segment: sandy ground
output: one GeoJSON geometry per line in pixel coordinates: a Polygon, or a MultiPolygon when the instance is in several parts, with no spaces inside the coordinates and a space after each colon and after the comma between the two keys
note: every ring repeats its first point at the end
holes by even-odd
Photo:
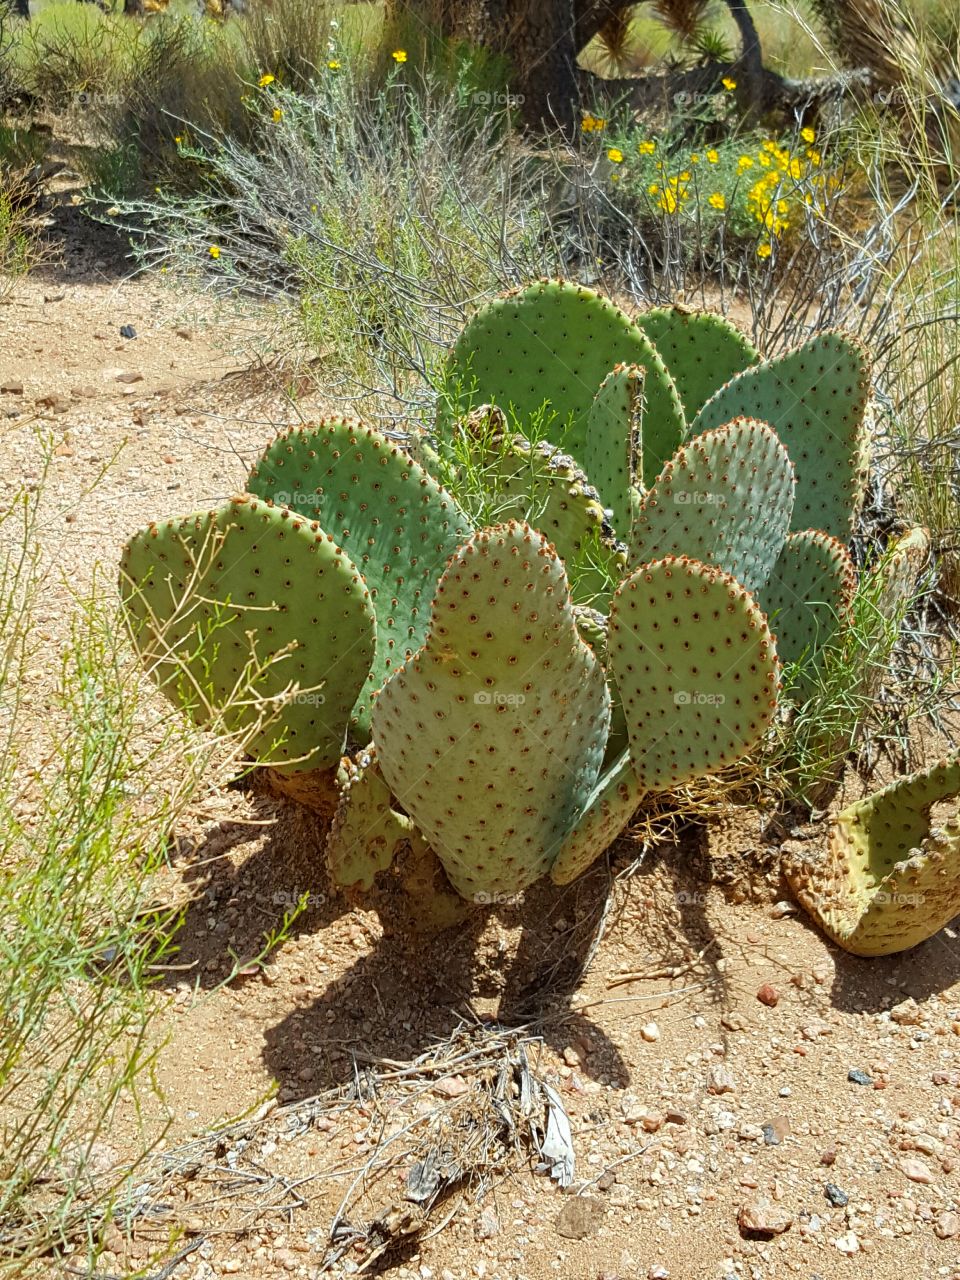
{"type": "MultiPolygon", "coordinates": [[[[960,1277],[960,944],[950,929],[908,955],[867,962],[837,951],[787,902],[775,875],[776,853],[749,812],[648,850],[622,840],[606,866],[565,890],[540,887],[472,927],[416,943],[393,933],[389,893],[353,907],[328,888],[312,823],[294,808],[229,790],[206,800],[179,834],[163,892],[191,899],[176,965],[161,985],[159,1099],[147,1127],[170,1125],[163,1144],[173,1170],[155,1204],[127,1235],[114,1227],[99,1275],[130,1275],[175,1222],[186,1231],[173,1277],[318,1275],[337,1209],[357,1229],[386,1214],[391,1228],[357,1232],[328,1274],[386,1273],[398,1280],[543,1280],[554,1276],[704,1280],[960,1277]],[[397,1164],[366,1180],[357,1175],[395,1127],[464,1099],[480,1105],[495,1068],[421,1070],[419,1093],[403,1092],[404,1064],[432,1050],[443,1060],[459,1027],[461,1047],[528,1038],[526,1053],[537,1077],[553,1085],[569,1116],[577,1169],[566,1194],[525,1157],[491,1144],[477,1181],[457,1184],[421,1233],[402,1234],[405,1177],[416,1158],[415,1144],[396,1143],[397,1164]],[[255,955],[263,934],[306,891],[311,903],[267,966],[231,977],[235,959],[255,955]],[[185,1146],[276,1094],[249,1128],[185,1146]]],[[[103,564],[110,578],[124,537],[148,519],[201,507],[241,487],[246,466],[279,425],[313,409],[284,398],[282,377],[255,385],[234,374],[251,354],[250,336],[225,321],[194,315],[175,291],[149,279],[123,280],[114,246],[86,233],[70,240],[64,265],[47,270],[0,313],[0,501],[39,475],[38,429],[56,435],[48,551],[63,567],[63,586],[46,600],[40,621],[54,641],[65,624],[69,591],[103,564]]],[[[135,1126],[121,1113],[103,1158],[122,1163],[135,1126]]]]}

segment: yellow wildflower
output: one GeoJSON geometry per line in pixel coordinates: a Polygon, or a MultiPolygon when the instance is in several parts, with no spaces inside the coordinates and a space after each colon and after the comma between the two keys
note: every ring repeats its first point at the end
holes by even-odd
{"type": "Polygon", "coordinates": [[[341,64],[339,60],[335,59],[330,59],[327,63],[328,69],[335,71],[341,69],[341,64]]]}
{"type": "Polygon", "coordinates": [[[759,245],[756,252],[758,257],[762,259],[770,258],[772,250],[770,243],[764,243],[759,245]]]}
{"type": "Polygon", "coordinates": [[[653,155],[656,149],[656,141],[646,140],[638,143],[638,152],[642,155],[653,155]]]}
{"type": "Polygon", "coordinates": [[[275,76],[268,73],[261,76],[258,81],[258,86],[262,88],[266,87],[275,82],[275,76]]]}
{"type": "Polygon", "coordinates": [[[220,247],[216,244],[209,246],[208,250],[210,257],[215,260],[219,258],[221,253],[220,247]]]}
{"type": "Polygon", "coordinates": [[[737,81],[729,77],[724,77],[721,82],[725,91],[733,91],[737,86],[737,81]]]}
{"type": "Polygon", "coordinates": [[[623,162],[624,158],[623,152],[618,148],[612,147],[607,150],[607,157],[611,163],[620,164],[623,162]]]}
{"type": "Polygon", "coordinates": [[[719,160],[719,153],[714,149],[708,149],[705,154],[707,159],[710,164],[717,164],[719,160]]]}
{"type": "Polygon", "coordinates": [[[182,135],[175,135],[174,140],[175,144],[179,146],[183,141],[182,135]]]}
{"type": "Polygon", "coordinates": [[[407,52],[402,49],[397,49],[392,52],[392,59],[398,64],[404,64],[407,60],[407,52]]]}
{"type": "Polygon", "coordinates": [[[807,150],[807,157],[811,165],[815,167],[819,166],[821,161],[821,156],[819,152],[813,149],[807,150]]]}
{"type": "Polygon", "coordinates": [[[700,157],[698,153],[692,153],[689,159],[690,164],[695,165],[699,163],[700,157]]]}
{"type": "Polygon", "coordinates": [[[805,127],[800,132],[800,137],[808,144],[812,144],[815,140],[815,131],[809,127],[805,127]]]}
{"type": "Polygon", "coordinates": [[[278,123],[282,119],[283,111],[279,107],[275,107],[272,112],[272,119],[274,123],[278,123]]]}
{"type": "Polygon", "coordinates": [[[679,176],[679,180],[685,183],[691,181],[691,175],[689,170],[684,170],[679,176]]]}
{"type": "Polygon", "coordinates": [[[718,191],[709,196],[708,200],[708,204],[712,207],[721,211],[725,209],[726,203],[724,195],[718,191]]]}
{"type": "Polygon", "coordinates": [[[754,162],[752,157],[748,155],[740,155],[738,162],[738,172],[742,173],[753,165],[754,162]]]}

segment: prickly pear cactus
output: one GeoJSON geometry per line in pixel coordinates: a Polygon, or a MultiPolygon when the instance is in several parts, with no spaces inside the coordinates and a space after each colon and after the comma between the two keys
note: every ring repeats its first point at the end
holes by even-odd
{"type": "Polygon", "coordinates": [[[795,475],[786,451],[771,428],[754,420],[740,419],[691,440],[668,462],[652,488],[642,497],[630,540],[630,558],[633,566],[666,556],[685,556],[722,569],[753,592],[767,580],[787,536],[794,503],[795,475]]]}
{"type": "Polygon", "coordinates": [[[373,607],[356,566],[327,533],[303,516],[250,496],[241,496],[216,510],[147,526],[128,541],[121,562],[120,589],[135,644],[148,671],[162,690],[202,725],[222,721],[229,730],[243,730],[263,722],[250,743],[251,752],[286,774],[332,766],[341,754],[351,708],[367,676],[373,656],[376,628],[373,607]]]}
{"type": "Polygon", "coordinates": [[[797,486],[792,523],[792,530],[819,529],[847,542],[863,494],[864,422],[871,373],[865,350],[857,339],[839,332],[825,332],[780,357],[744,370],[715,393],[700,410],[691,426],[691,435],[716,428],[740,415],[756,418],[772,427],[786,449],[796,471],[797,486]]]}
{"type": "Polygon", "coordinates": [[[583,454],[585,471],[597,489],[605,508],[610,509],[614,528],[621,539],[626,540],[629,535],[635,509],[634,494],[637,480],[642,468],[640,461],[644,372],[639,366],[619,364],[606,376],[590,406],[583,454]]]}
{"type": "Polygon", "coordinates": [[[311,427],[288,429],[269,446],[247,481],[251,492],[288,503],[304,518],[318,521],[352,559],[364,577],[377,618],[377,647],[366,681],[353,710],[351,732],[361,741],[369,737],[370,698],[388,676],[421,644],[426,632],[433,595],[446,562],[470,533],[469,522],[452,497],[414,461],[381,434],[352,420],[332,418],[311,427]]]}
{"type": "Polygon", "coordinates": [[[954,758],[896,782],[868,798],[851,805],[832,820],[825,851],[817,856],[793,847],[785,856],[785,872],[800,902],[834,941],[855,955],[876,956],[900,952],[927,940],[960,913],[960,822],[955,814],[941,830],[930,829],[930,813],[934,804],[954,798],[960,791],[960,759],[954,758]]]}
{"type": "Polygon", "coordinates": [[[516,893],[545,873],[593,787],[601,765],[610,717],[610,704],[602,667],[578,635],[563,565],[543,535],[515,522],[477,532],[452,558],[438,587],[426,644],[381,688],[374,705],[373,734],[385,780],[437,854],[454,888],[467,899],[516,893]]]}
{"type": "Polygon", "coordinates": [[[390,867],[399,845],[410,838],[415,829],[410,819],[393,811],[390,789],[384,781],[373,747],[360,751],[355,759],[343,760],[339,803],[327,837],[325,851],[331,879],[339,887],[371,889],[377,873],[390,867]]]}
{"type": "Polygon", "coordinates": [[[737,374],[758,362],[759,355],[751,343],[732,323],[719,315],[691,310],[681,305],[652,309],[638,317],[636,323],[652,341],[673,379],[688,422],[692,421],[711,395],[737,374]]]}
{"type": "Polygon", "coordinates": [[[586,466],[585,444],[592,401],[607,375],[619,362],[638,364],[645,369],[644,469],[653,477],[682,440],[686,428],[683,412],[673,381],[650,340],[619,308],[592,290],[562,281],[543,280],[504,295],[479,311],[467,325],[453,349],[448,367],[450,382],[461,384],[460,411],[465,412],[474,404],[486,400],[516,414],[519,423],[535,415],[547,401],[557,416],[549,435],[550,441],[571,453],[580,465],[586,466]]]}
{"type": "Polygon", "coordinates": [[[647,792],[668,790],[738,760],[758,742],[771,723],[776,709],[778,670],[774,640],[756,603],[737,581],[718,570],[691,560],[670,558],[639,567],[617,590],[611,611],[608,641],[609,666],[621,695],[631,748],[598,781],[578,823],[571,829],[550,870],[556,883],[567,883],[589,866],[624,828],[647,792]]]}

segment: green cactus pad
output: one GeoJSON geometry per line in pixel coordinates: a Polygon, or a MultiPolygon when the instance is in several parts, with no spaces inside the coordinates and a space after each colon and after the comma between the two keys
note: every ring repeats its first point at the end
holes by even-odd
{"type": "Polygon", "coordinates": [[[656,482],[642,500],[631,534],[630,562],[633,566],[666,556],[686,556],[724,570],[753,592],[766,581],[788,534],[794,498],[794,471],[785,449],[769,426],[747,419],[739,420],[691,440],[667,463],[656,482]]]}
{"type": "Polygon", "coordinates": [[[481,401],[490,401],[515,414],[520,423],[534,416],[547,401],[556,415],[548,437],[586,467],[585,444],[592,401],[606,376],[619,362],[639,364],[645,369],[644,469],[654,476],[685,434],[685,422],[680,401],[666,367],[647,336],[619,308],[593,291],[567,282],[545,280],[501,296],[478,312],[465,328],[451,354],[448,367],[451,383],[461,383],[459,411],[464,413],[481,401]]]}
{"type": "Polygon", "coordinates": [[[563,565],[543,535],[515,522],[480,531],[451,559],[437,590],[429,633],[423,648],[387,681],[374,702],[373,733],[384,779],[439,857],[452,884],[463,897],[487,901],[496,893],[514,894],[544,874],[594,786],[603,756],[610,714],[603,669],[577,632],[563,565]]]}
{"type": "Polygon", "coordinates": [[[220,716],[231,731],[249,727],[263,717],[265,699],[277,698],[292,685],[304,691],[283,704],[276,719],[253,736],[249,750],[284,773],[316,770],[335,763],[342,751],[350,710],[368,674],[373,657],[376,631],[373,608],[356,566],[327,533],[301,515],[245,495],[213,511],[149,526],[129,540],[121,561],[120,587],[135,642],[150,674],[170,699],[186,707],[197,722],[205,725],[220,716]],[[252,672],[251,662],[262,670],[249,690],[243,683],[252,672]]]}
{"type": "Polygon", "coordinates": [[[625,829],[646,793],[635,772],[628,750],[602,776],[585,806],[580,819],[564,841],[550,870],[550,877],[556,884],[567,884],[583,873],[625,829]]]}
{"type": "Polygon", "coordinates": [[[735,579],[717,569],[686,559],[668,558],[639,567],[617,590],[611,611],[608,646],[610,665],[622,697],[634,769],[642,786],[649,790],[666,790],[740,759],[763,735],[774,716],[779,675],[774,642],[759,606],[735,579]]]}
{"type": "Polygon", "coordinates": [[[489,504],[498,524],[512,520],[526,523],[546,535],[565,564],[575,602],[605,602],[622,572],[624,558],[615,541],[597,492],[571,457],[543,440],[535,445],[519,436],[491,441],[480,465],[489,504]]]}
{"type": "Polygon", "coordinates": [[[629,536],[633,514],[632,489],[638,473],[641,436],[644,373],[638,366],[619,364],[605,378],[590,407],[583,455],[585,471],[596,488],[605,507],[610,510],[614,527],[623,540],[629,536]]]}
{"type": "Polygon", "coordinates": [[[778,653],[783,664],[803,663],[795,673],[792,693],[807,697],[816,684],[824,649],[849,613],[856,588],[856,573],[848,551],[838,540],[818,531],[807,530],[788,536],[768,581],[757,594],[758,602],[765,612],[777,640],[778,653]]]}
{"type": "Polygon", "coordinates": [[[785,872],[800,902],[832,939],[854,955],[875,956],[901,952],[930,938],[960,913],[960,823],[954,815],[943,830],[930,830],[931,806],[960,794],[960,760],[954,758],[895,782],[867,799],[856,802],[832,819],[825,851],[811,853],[795,845],[785,851],[785,872]]]}
{"type": "Polygon", "coordinates": [[[637,318],[636,323],[650,338],[664,362],[674,382],[688,422],[692,421],[709,398],[730,379],[759,360],[758,353],[751,343],[731,322],[716,314],[692,311],[682,305],[652,309],[637,318]]]}
{"type": "Polygon", "coordinates": [[[429,607],[445,563],[470,532],[469,522],[456,503],[417,463],[378,432],[350,420],[329,419],[307,428],[292,428],[272,442],[250,476],[249,491],[285,502],[306,518],[315,520],[334,537],[361,570],[377,617],[377,648],[369,675],[353,710],[352,731],[361,740],[369,736],[370,698],[388,676],[422,643],[429,620],[429,607]]]}
{"type": "Polygon", "coordinates": [[[791,529],[819,528],[847,542],[863,491],[863,424],[870,382],[870,366],[864,349],[856,339],[839,332],[825,332],[779,358],[753,366],[733,378],[707,401],[691,425],[691,435],[713,429],[742,414],[769,423],[784,445],[796,470],[797,488],[791,529]]]}
{"type": "Polygon", "coordinates": [[[415,829],[409,818],[394,812],[391,807],[392,795],[383,778],[373,748],[367,748],[354,759],[345,760],[339,802],[327,839],[325,849],[329,872],[334,883],[344,888],[370,889],[378,872],[385,870],[391,865],[399,844],[408,839],[415,829]]]}

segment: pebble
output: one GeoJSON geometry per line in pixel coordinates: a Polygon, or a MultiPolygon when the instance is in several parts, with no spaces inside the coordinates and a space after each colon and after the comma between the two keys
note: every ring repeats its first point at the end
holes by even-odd
{"type": "Polygon", "coordinates": [[[24,387],[22,381],[7,381],[0,384],[0,393],[14,395],[23,395],[24,391],[24,387]]]}
{"type": "Polygon", "coordinates": [[[125,371],[116,375],[115,381],[122,383],[129,384],[135,383],[143,380],[143,375],[138,371],[125,371]]]}
{"type": "Polygon", "coordinates": [[[661,1033],[658,1025],[654,1021],[644,1025],[641,1029],[641,1036],[644,1041],[649,1042],[655,1042],[659,1040],[661,1033]]]}
{"type": "Polygon", "coordinates": [[[129,324],[121,325],[119,332],[121,337],[128,339],[135,339],[137,335],[135,328],[129,324]]]}
{"type": "Polygon", "coordinates": [[[492,1239],[500,1233],[500,1222],[495,1209],[488,1205],[481,1212],[476,1231],[476,1236],[478,1240],[492,1239]]]}
{"type": "Polygon", "coordinates": [[[873,1078],[861,1070],[857,1069],[849,1069],[847,1077],[848,1081],[862,1086],[869,1086],[874,1084],[873,1078]]]}
{"type": "Polygon", "coordinates": [[[835,1162],[837,1158],[837,1152],[835,1148],[830,1147],[822,1150],[820,1157],[820,1163],[825,1166],[832,1166],[835,1162]]]}
{"type": "Polygon", "coordinates": [[[658,1265],[650,1268],[647,1273],[647,1280],[669,1280],[670,1272],[665,1266],[658,1265]]]}
{"type": "Polygon", "coordinates": [[[911,996],[896,1005],[889,1012],[890,1020],[900,1025],[910,1026],[921,1024],[921,1011],[915,1000],[911,996]]]}
{"type": "Polygon", "coordinates": [[[849,1196],[836,1185],[828,1182],[824,1187],[825,1196],[829,1203],[835,1207],[843,1207],[847,1205],[849,1201],[849,1196]]]}
{"type": "Polygon", "coordinates": [[[793,1217],[780,1207],[764,1197],[759,1197],[742,1205],[738,1213],[738,1226],[742,1232],[764,1235],[775,1235],[785,1233],[793,1224],[793,1217]]]}
{"type": "Polygon", "coordinates": [[[960,1217],[956,1212],[946,1211],[939,1216],[934,1226],[934,1231],[939,1239],[951,1239],[960,1234],[960,1217]]]}
{"type": "Polygon", "coordinates": [[[707,1089],[710,1094],[718,1095],[736,1092],[736,1080],[728,1068],[722,1065],[718,1065],[710,1068],[707,1074],[707,1089]]]}
{"type": "Polygon", "coordinates": [[[930,1170],[922,1161],[911,1158],[905,1158],[899,1162],[899,1168],[908,1179],[919,1184],[929,1185],[933,1183],[934,1177],[930,1170]]]}
{"type": "Polygon", "coordinates": [[[769,913],[770,917],[774,919],[780,919],[786,916],[795,915],[798,909],[795,903],[785,900],[780,900],[774,904],[769,913]]]}
{"type": "Polygon", "coordinates": [[[592,1236],[599,1228],[607,1209],[606,1202],[596,1197],[582,1196],[570,1196],[556,1218],[556,1230],[559,1235],[567,1239],[578,1240],[592,1236]]]}
{"type": "Polygon", "coordinates": [[[779,1002],[779,994],[772,984],[764,983],[758,990],[756,994],[758,1001],[767,1007],[774,1008],[779,1002]]]}
{"type": "Polygon", "coordinates": [[[860,1243],[857,1237],[853,1231],[848,1232],[832,1241],[833,1246],[842,1253],[851,1256],[857,1253],[860,1248],[860,1243]]]}

